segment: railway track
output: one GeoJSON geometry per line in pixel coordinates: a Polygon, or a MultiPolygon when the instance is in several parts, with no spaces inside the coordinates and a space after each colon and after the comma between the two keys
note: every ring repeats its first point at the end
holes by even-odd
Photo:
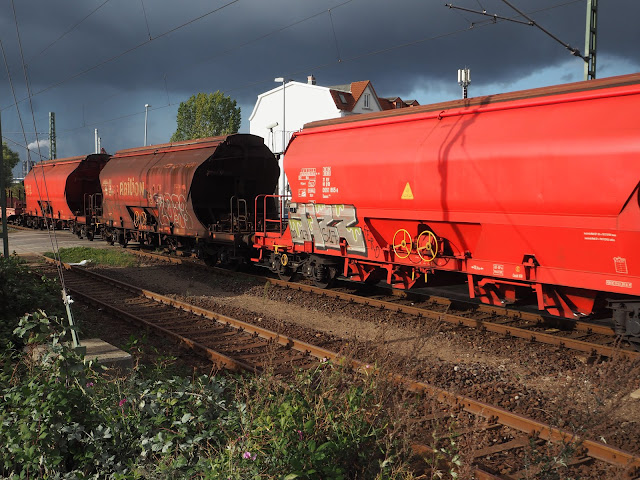
{"type": "MultiPolygon", "coordinates": [[[[258,373],[268,368],[279,374],[287,374],[302,368],[311,368],[325,361],[345,361],[337,353],[225,316],[76,267],[66,266],[65,283],[71,293],[116,315],[174,339],[220,366],[234,370],[245,370],[258,373]]],[[[426,419],[436,421],[456,416],[464,415],[486,419],[481,423],[465,421],[472,427],[464,429],[463,434],[488,435],[495,438],[488,445],[473,452],[476,479],[516,479],[524,472],[513,466],[513,458],[532,445],[541,445],[547,442],[562,445],[580,445],[567,462],[570,468],[584,465],[601,470],[609,465],[626,470],[631,477],[640,474],[640,457],[600,442],[580,438],[571,433],[498,407],[421,382],[394,374],[392,380],[412,391],[421,393],[427,398],[436,399],[441,406],[431,413],[426,419]],[[505,474],[505,464],[510,466],[505,474]]],[[[353,368],[366,372],[373,372],[373,367],[352,359],[353,368]]],[[[414,445],[417,454],[425,450],[426,445],[414,445]]]]}
{"type": "MultiPolygon", "coordinates": [[[[270,283],[283,288],[310,293],[325,297],[413,316],[423,319],[447,323],[463,327],[473,328],[506,336],[565,348],[589,355],[609,357],[619,357],[635,360],[640,358],[640,354],[627,343],[619,340],[610,326],[588,322],[567,320],[509,308],[479,304],[468,301],[452,300],[448,298],[390,289],[369,289],[365,294],[361,284],[356,284],[352,287],[344,282],[340,288],[324,289],[302,283],[289,282],[273,278],[265,278],[270,283]]],[[[189,259],[131,250],[138,255],[174,263],[189,263],[207,269],[212,269],[189,259]]]]}

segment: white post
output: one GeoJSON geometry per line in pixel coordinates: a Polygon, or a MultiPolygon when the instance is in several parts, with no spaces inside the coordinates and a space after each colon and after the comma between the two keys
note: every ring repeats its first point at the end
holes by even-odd
{"type": "Polygon", "coordinates": [[[286,120],[285,122],[286,116],[286,88],[285,81],[283,78],[283,143],[281,159],[282,159],[282,164],[281,187],[281,195],[286,195],[286,184],[284,166],[284,154],[286,147],[286,120]]]}
{"type": "Polygon", "coordinates": [[[144,146],[147,146],[147,128],[148,112],[148,108],[152,106],[149,104],[145,104],[145,113],[144,132],[144,146]]]}
{"type": "Polygon", "coordinates": [[[98,130],[96,127],[94,134],[95,135],[94,142],[95,152],[93,153],[99,153],[99,143],[98,130]]]}
{"type": "Polygon", "coordinates": [[[286,124],[285,120],[286,116],[286,104],[285,89],[286,79],[283,77],[278,77],[274,79],[275,82],[282,83],[283,97],[283,110],[282,133],[282,149],[280,157],[281,171],[281,177],[279,190],[280,195],[286,195],[286,182],[284,170],[284,153],[286,145],[286,124]]]}

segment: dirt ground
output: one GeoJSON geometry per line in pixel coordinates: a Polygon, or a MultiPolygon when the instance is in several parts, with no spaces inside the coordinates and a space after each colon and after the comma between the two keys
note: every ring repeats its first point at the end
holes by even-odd
{"type": "MultiPolygon", "coordinates": [[[[257,324],[265,328],[373,363],[392,362],[398,373],[409,374],[429,383],[489,402],[626,450],[640,453],[640,400],[632,398],[629,393],[640,388],[640,366],[621,359],[601,361],[561,349],[421,319],[294,291],[231,273],[200,269],[185,265],[151,264],[133,268],[101,268],[101,273],[132,284],[237,318],[257,324]]],[[[131,344],[139,333],[135,328],[106,323],[93,319],[86,323],[91,333],[119,346],[131,344]]],[[[165,341],[159,349],[173,350],[165,341]]],[[[190,353],[180,352],[179,357],[190,357],[190,353]]]]}

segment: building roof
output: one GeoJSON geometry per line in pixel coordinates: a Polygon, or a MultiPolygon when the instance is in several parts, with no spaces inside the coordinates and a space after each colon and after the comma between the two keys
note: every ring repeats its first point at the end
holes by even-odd
{"type": "Polygon", "coordinates": [[[362,95],[369,85],[373,92],[373,87],[368,79],[364,81],[353,82],[350,84],[333,86],[329,87],[331,95],[338,109],[347,112],[351,112],[362,95]]]}
{"type": "Polygon", "coordinates": [[[337,108],[342,111],[351,112],[366,89],[370,87],[382,110],[390,110],[404,107],[420,105],[416,100],[403,101],[400,97],[378,97],[373,86],[369,80],[365,80],[343,85],[339,85],[328,87],[337,108]]]}
{"type": "MultiPolygon", "coordinates": [[[[364,80],[341,85],[336,85],[328,87],[319,86],[314,83],[290,82],[287,86],[294,84],[308,88],[328,89],[328,90],[337,109],[343,112],[352,112],[361,96],[366,90],[369,87],[382,111],[396,109],[399,101],[401,107],[419,105],[415,100],[404,101],[399,97],[378,97],[370,80],[364,80]]],[[[278,86],[267,92],[260,94],[249,119],[251,122],[263,97],[282,89],[282,86],[278,86]]]]}

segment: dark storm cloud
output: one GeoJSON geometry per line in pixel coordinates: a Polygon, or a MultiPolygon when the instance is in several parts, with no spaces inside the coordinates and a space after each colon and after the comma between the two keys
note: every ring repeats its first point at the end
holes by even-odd
{"type": "MultiPolygon", "coordinates": [[[[538,29],[504,21],[492,23],[487,18],[446,8],[442,0],[353,0],[349,2],[338,0],[239,0],[225,7],[230,1],[108,0],[69,0],[62,2],[14,0],[30,82],[38,131],[47,131],[47,111],[56,111],[59,154],[75,155],[93,149],[93,128],[98,128],[113,150],[141,144],[140,131],[145,102],[153,105],[150,118],[152,143],[166,141],[173,131],[177,103],[200,91],[224,90],[243,106],[243,121],[249,116],[257,95],[275,86],[274,77],[284,76],[304,82],[307,74],[314,74],[321,85],[342,84],[365,79],[372,79],[378,95],[408,95],[415,90],[429,91],[443,85],[455,89],[456,69],[470,65],[475,87],[494,83],[508,89],[510,84],[547,67],[567,65],[567,78],[581,79],[583,63],[538,29]],[[74,29],[50,45],[80,21],[74,29]]],[[[640,15],[640,3],[636,0],[612,0],[599,3],[598,65],[604,67],[622,59],[634,70],[640,65],[640,31],[634,22],[640,15]]],[[[583,51],[586,0],[509,0],[565,42],[583,51]]],[[[19,100],[26,97],[11,0],[1,0],[0,33],[19,100]]],[[[13,102],[3,64],[0,75],[0,100],[4,130],[14,132],[20,129],[13,102]]],[[[519,15],[501,0],[449,0],[462,7],[515,18],[519,15]]],[[[29,102],[19,104],[28,130],[33,131],[29,102]]],[[[12,133],[13,141],[23,141],[12,133]]],[[[430,98],[417,98],[423,104],[430,98]]]]}

